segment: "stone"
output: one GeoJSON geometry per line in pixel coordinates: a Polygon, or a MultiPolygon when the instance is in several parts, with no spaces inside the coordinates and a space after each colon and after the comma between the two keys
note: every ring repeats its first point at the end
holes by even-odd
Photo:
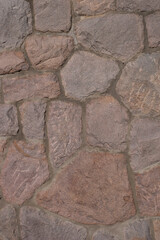
{"type": "Polygon", "coordinates": [[[25,206],[21,208],[20,213],[20,218],[21,232],[22,240],[42,240],[46,239],[47,240],[86,240],[87,234],[87,232],[85,228],[74,224],[68,221],[63,221],[58,218],[51,215],[39,209],[34,207],[25,206]]]}
{"type": "Polygon", "coordinates": [[[150,166],[151,165],[156,163],[160,161],[159,157],[160,153],[159,144],[160,146],[160,121],[159,121],[152,119],[147,118],[141,119],[137,118],[139,119],[135,119],[131,122],[130,141],[129,151],[131,166],[134,171],[138,171],[150,166]]]}
{"type": "Polygon", "coordinates": [[[86,111],[86,123],[87,141],[90,145],[102,147],[109,151],[122,152],[127,148],[127,144],[126,140],[128,131],[128,124],[129,118],[126,110],[124,107],[120,105],[118,101],[108,94],[107,96],[92,100],[91,102],[87,104],[86,111]]]}
{"type": "Polygon", "coordinates": [[[159,47],[160,45],[160,34],[159,27],[158,27],[160,24],[160,13],[156,13],[146,16],[145,21],[146,19],[146,26],[148,35],[148,39],[149,47],[159,47]]]}
{"type": "Polygon", "coordinates": [[[126,65],[122,72],[122,74],[116,86],[116,90],[119,95],[121,100],[132,113],[133,115],[144,116],[158,116],[160,112],[160,104],[159,106],[160,98],[160,54],[158,51],[157,53],[147,54],[141,54],[137,59],[130,62],[126,65]]]}
{"type": "Polygon", "coordinates": [[[33,6],[35,17],[35,26],[36,30],[44,31],[44,32],[48,31],[55,32],[68,32],[71,26],[71,7],[70,0],[45,0],[47,1],[41,0],[33,0],[33,6]]]}
{"type": "Polygon", "coordinates": [[[22,43],[25,37],[32,32],[32,19],[30,5],[27,1],[23,0],[0,0],[0,27],[1,31],[0,38],[0,50],[7,48],[15,48],[19,47],[22,43]]]}
{"type": "Polygon", "coordinates": [[[113,235],[113,234],[103,230],[98,230],[98,232],[97,230],[93,236],[92,240],[121,240],[115,235],[113,235]]]}
{"type": "Polygon", "coordinates": [[[13,73],[19,71],[28,70],[29,66],[24,57],[23,53],[20,51],[7,51],[9,52],[4,52],[0,53],[0,74],[4,74],[13,73]]]}
{"type": "Polygon", "coordinates": [[[160,219],[154,219],[153,222],[153,226],[154,232],[155,240],[160,240],[160,219]]]}
{"type": "Polygon", "coordinates": [[[62,165],[81,145],[82,141],[81,137],[82,129],[82,110],[80,106],[76,104],[67,102],[59,101],[54,101],[50,103],[48,114],[47,127],[49,146],[49,155],[50,161],[53,167],[58,167],[62,165]]]}
{"type": "Polygon", "coordinates": [[[28,37],[25,43],[25,48],[29,58],[33,67],[34,68],[39,70],[43,69],[48,70],[54,70],[59,68],[65,61],[70,55],[74,47],[74,42],[72,37],[64,36],[39,35],[35,34],[33,35],[28,37]]]}
{"type": "Polygon", "coordinates": [[[18,223],[15,209],[10,205],[7,205],[1,209],[0,210],[0,239],[3,240],[17,240],[19,239],[18,234],[18,223]]]}
{"type": "Polygon", "coordinates": [[[110,13],[104,16],[100,16],[84,19],[77,23],[75,29],[77,37],[78,42],[87,49],[89,49],[101,54],[106,54],[115,58],[123,62],[127,61],[133,57],[138,53],[142,51],[144,38],[143,35],[143,26],[142,17],[134,14],[124,14],[118,13],[114,14],[110,13]]]}
{"type": "Polygon", "coordinates": [[[160,200],[159,202],[160,196],[160,187],[159,183],[160,179],[160,166],[154,166],[154,167],[150,169],[150,168],[146,171],[141,173],[137,173],[135,176],[135,183],[136,189],[137,201],[141,216],[160,216],[160,200]]]}
{"type": "Polygon", "coordinates": [[[37,201],[40,206],[48,210],[80,223],[87,224],[113,224],[119,221],[124,221],[135,215],[135,209],[132,196],[131,188],[128,179],[125,156],[122,154],[113,154],[101,152],[96,152],[80,151],[75,157],[71,163],[64,167],[47,189],[41,190],[37,195],[37,201]]]}
{"type": "Polygon", "coordinates": [[[17,134],[19,127],[18,127],[17,110],[15,106],[10,104],[0,104],[0,136],[4,136],[15,135],[17,134]]]}
{"type": "Polygon", "coordinates": [[[160,1],[158,0],[146,0],[148,1],[144,0],[117,0],[117,8],[121,10],[128,11],[132,11],[130,12],[135,11],[144,12],[151,11],[160,10],[160,1]]]}
{"type": "Polygon", "coordinates": [[[0,157],[1,155],[4,151],[7,141],[7,138],[0,138],[0,157]]]}
{"type": "Polygon", "coordinates": [[[73,0],[73,5],[75,13],[79,15],[87,15],[102,14],[110,10],[114,10],[115,8],[115,1],[113,0],[73,0]]]}
{"type": "Polygon", "coordinates": [[[66,66],[62,69],[61,73],[62,79],[62,83],[64,87],[66,97],[70,97],[78,100],[82,100],[94,94],[95,93],[102,93],[106,91],[109,87],[111,83],[112,80],[116,78],[116,76],[119,72],[119,68],[116,62],[110,59],[107,59],[97,56],[94,54],[83,51],[79,51],[74,54],[69,61],[66,66]]]}
{"type": "Polygon", "coordinates": [[[4,101],[7,102],[14,102],[19,101],[23,99],[34,98],[55,98],[60,94],[60,90],[58,80],[55,74],[47,72],[45,73],[29,73],[29,72],[22,75],[20,75],[6,76],[2,77],[2,81],[3,85],[2,88],[4,96],[4,101]]]}
{"type": "Polygon", "coordinates": [[[33,102],[25,102],[20,106],[19,111],[20,109],[21,120],[23,131],[24,136],[29,139],[38,139],[43,140],[44,136],[44,125],[46,106],[46,102],[43,100],[37,100],[33,102]]]}
{"type": "Polygon", "coordinates": [[[11,202],[15,204],[22,204],[26,200],[32,197],[35,190],[40,186],[48,179],[49,175],[48,165],[43,144],[37,143],[29,143],[21,141],[17,141],[15,140],[10,146],[5,160],[1,170],[0,183],[2,189],[3,195],[7,202],[11,202]]]}

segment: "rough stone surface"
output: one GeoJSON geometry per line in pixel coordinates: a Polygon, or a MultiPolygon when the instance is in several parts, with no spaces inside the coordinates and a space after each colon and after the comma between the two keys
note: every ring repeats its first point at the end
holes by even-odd
{"type": "Polygon", "coordinates": [[[104,16],[85,19],[77,23],[76,27],[76,31],[78,42],[88,49],[94,50],[96,52],[105,54],[113,56],[121,61],[126,61],[134,56],[143,49],[143,26],[141,17],[134,14],[111,14],[111,13],[104,16]]]}
{"type": "Polygon", "coordinates": [[[33,139],[43,139],[44,135],[44,120],[46,108],[46,104],[44,100],[36,100],[38,101],[30,102],[25,102],[21,105],[19,109],[20,109],[21,121],[23,129],[23,133],[26,138],[33,139]]]}
{"type": "Polygon", "coordinates": [[[37,196],[38,203],[43,207],[58,214],[81,223],[90,224],[112,224],[118,221],[124,221],[134,215],[135,211],[130,185],[129,185],[125,158],[123,154],[117,154],[113,155],[109,153],[89,152],[82,151],[76,156],[74,160],[61,171],[53,183],[49,187],[47,190],[42,190],[37,196]]]}
{"type": "Polygon", "coordinates": [[[159,105],[160,99],[160,53],[153,53],[151,54],[143,54],[139,56],[135,61],[130,62],[126,65],[118,82],[116,89],[121,98],[123,102],[130,110],[134,115],[141,115],[150,116],[148,115],[156,116],[160,114],[160,103],[159,105]]]}
{"type": "Polygon", "coordinates": [[[4,208],[0,209],[0,239],[3,240],[17,240],[19,239],[18,234],[18,224],[15,209],[11,206],[10,205],[6,205],[4,208]]]}
{"type": "Polygon", "coordinates": [[[160,1],[158,0],[146,0],[148,1],[144,0],[117,0],[117,8],[122,10],[129,11],[149,11],[160,10],[160,1]]]}
{"type": "Polygon", "coordinates": [[[87,139],[88,143],[94,146],[99,146],[104,148],[107,150],[111,151],[120,152],[125,150],[127,146],[126,141],[126,139],[128,131],[128,122],[129,118],[126,109],[119,104],[119,102],[109,95],[93,100],[88,104],[87,103],[86,116],[86,121],[87,125],[86,127],[87,135],[87,139]]]}
{"type": "Polygon", "coordinates": [[[0,53],[0,74],[14,73],[15,72],[23,70],[28,70],[28,64],[25,60],[23,53],[20,51],[11,51],[7,52],[4,52],[0,53]]]}
{"type": "Polygon", "coordinates": [[[156,13],[154,14],[149,15],[145,18],[146,22],[146,26],[148,35],[148,40],[150,48],[151,47],[159,47],[160,45],[160,33],[159,29],[160,21],[160,13],[156,13]]]}
{"type": "Polygon", "coordinates": [[[155,219],[154,221],[153,219],[153,224],[154,232],[155,240],[160,240],[160,219],[155,219]]]}
{"type": "Polygon", "coordinates": [[[104,230],[99,230],[96,232],[95,233],[92,238],[92,240],[120,240],[120,238],[114,234],[113,236],[113,234],[108,232],[104,230]]]}
{"type": "Polygon", "coordinates": [[[32,24],[31,26],[32,20],[31,13],[30,4],[24,0],[0,0],[0,27],[1,31],[0,38],[0,50],[6,48],[14,48],[20,46],[23,40],[27,35],[31,33],[32,29],[32,24]]]}
{"type": "Polygon", "coordinates": [[[160,183],[159,185],[160,179],[160,166],[155,166],[155,167],[151,169],[146,172],[142,173],[138,173],[135,175],[136,185],[136,192],[139,209],[142,216],[160,216],[160,200],[159,202],[160,196],[160,183]]]}
{"type": "Polygon", "coordinates": [[[35,34],[29,37],[28,37],[25,44],[25,48],[32,65],[35,69],[42,69],[51,70],[58,69],[70,55],[72,50],[74,46],[74,42],[72,37],[62,36],[41,35],[39,35],[35,34]]]}
{"type": "Polygon", "coordinates": [[[70,0],[45,0],[47,1],[41,0],[33,0],[33,5],[35,16],[35,25],[36,29],[41,31],[45,31],[62,32],[62,31],[66,32],[70,29],[71,23],[71,11],[70,0]]]}
{"type": "Polygon", "coordinates": [[[64,68],[61,70],[62,81],[65,91],[65,95],[69,97],[77,99],[82,100],[91,95],[97,92],[101,93],[106,91],[106,90],[110,85],[111,81],[115,78],[119,71],[119,67],[118,67],[117,63],[112,60],[99,57],[94,54],[83,51],[80,51],[75,53],[64,68]]]}
{"type": "Polygon", "coordinates": [[[41,98],[45,97],[50,98],[55,98],[60,94],[60,90],[58,80],[56,76],[52,73],[42,73],[44,74],[38,73],[27,73],[22,75],[6,76],[2,77],[3,87],[4,101],[7,102],[12,102],[19,101],[23,99],[32,98],[41,98]]]}
{"type": "Polygon", "coordinates": [[[141,170],[146,167],[150,166],[150,165],[160,161],[160,148],[159,150],[160,142],[160,121],[158,121],[151,119],[145,118],[143,119],[134,119],[131,124],[130,139],[129,155],[130,155],[131,166],[134,171],[141,170]]]}
{"type": "Polygon", "coordinates": [[[73,5],[75,13],[79,15],[87,15],[102,14],[109,10],[114,10],[115,8],[115,1],[113,0],[73,0],[73,5]]]}
{"type": "Polygon", "coordinates": [[[9,202],[17,204],[22,204],[25,200],[30,198],[34,192],[39,186],[45,182],[49,175],[47,160],[45,155],[44,148],[43,144],[38,144],[28,143],[21,141],[14,141],[9,148],[4,164],[2,168],[0,179],[0,184],[2,188],[4,198],[9,202]]]}
{"type": "Polygon", "coordinates": [[[50,240],[86,240],[87,233],[86,229],[80,226],[79,226],[67,221],[63,221],[37,208],[31,207],[23,207],[20,211],[20,222],[22,230],[21,231],[22,240],[45,240],[43,239],[50,240]]]}
{"type": "Polygon", "coordinates": [[[17,134],[18,130],[18,126],[17,111],[16,107],[14,105],[6,104],[0,104],[0,136],[15,135],[17,134]]]}
{"type": "Polygon", "coordinates": [[[55,101],[50,104],[48,114],[47,129],[48,133],[49,145],[49,157],[51,162],[53,166],[58,167],[64,163],[81,145],[82,142],[81,137],[82,125],[81,121],[82,115],[82,110],[80,106],[76,104],[63,102],[64,101],[55,101]]]}

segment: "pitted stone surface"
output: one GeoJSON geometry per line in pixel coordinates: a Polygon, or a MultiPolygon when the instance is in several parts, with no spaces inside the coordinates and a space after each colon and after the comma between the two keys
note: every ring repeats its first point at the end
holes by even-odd
{"type": "Polygon", "coordinates": [[[7,51],[9,52],[4,52],[0,53],[0,74],[5,74],[12,73],[23,70],[28,70],[29,67],[27,62],[26,61],[22,52],[20,51],[7,51]]]}
{"type": "Polygon", "coordinates": [[[93,100],[88,104],[87,103],[86,114],[86,125],[87,139],[88,143],[94,146],[99,146],[105,148],[105,149],[110,151],[121,152],[125,150],[127,146],[126,139],[128,131],[128,124],[129,118],[126,109],[120,105],[118,101],[108,94],[107,96],[103,97],[93,100]]]}
{"type": "Polygon", "coordinates": [[[69,31],[71,24],[71,9],[70,0],[49,0],[43,1],[45,0],[33,0],[33,5],[35,17],[35,26],[37,30],[44,31],[62,32],[62,31],[66,32],[69,31]]]}
{"type": "Polygon", "coordinates": [[[79,100],[83,100],[91,95],[95,93],[102,93],[106,91],[110,85],[112,80],[115,79],[117,74],[118,74],[119,70],[118,64],[114,61],[110,59],[106,59],[84,51],[79,51],[81,52],[76,52],[71,58],[65,67],[64,67],[61,72],[62,80],[63,87],[64,85],[65,95],[68,97],[74,98],[79,100]]]}
{"type": "Polygon", "coordinates": [[[49,157],[51,162],[54,167],[58,167],[64,163],[81,145],[82,141],[81,137],[82,125],[81,119],[82,117],[82,110],[80,106],[79,105],[67,102],[59,101],[55,101],[50,104],[48,114],[47,128],[49,143],[49,157]]]}
{"type": "Polygon", "coordinates": [[[21,120],[23,131],[23,133],[26,138],[33,139],[42,139],[43,141],[44,135],[44,126],[45,118],[46,104],[44,100],[36,100],[38,101],[30,102],[24,102],[20,107],[21,120]]]}
{"type": "Polygon", "coordinates": [[[115,8],[115,0],[73,0],[73,4],[74,10],[78,15],[87,15],[102,14],[108,11],[109,10],[114,10],[115,8]]]}
{"type": "Polygon", "coordinates": [[[76,28],[76,33],[78,42],[82,44],[85,48],[90,49],[96,52],[105,54],[110,55],[121,61],[125,62],[134,56],[143,49],[143,25],[141,17],[134,14],[119,14],[121,13],[111,14],[111,13],[104,16],[85,19],[77,23],[76,28]]]}
{"type": "Polygon", "coordinates": [[[135,119],[131,122],[130,141],[129,152],[131,164],[132,169],[135,171],[141,170],[146,167],[150,166],[150,165],[160,161],[160,148],[159,150],[160,142],[160,121],[155,120],[146,118],[142,119],[137,118],[139,119],[135,119]]]}
{"type": "Polygon", "coordinates": [[[154,232],[155,240],[160,240],[160,219],[158,218],[159,219],[155,219],[153,220],[153,224],[154,232]]]}
{"type": "Polygon", "coordinates": [[[33,67],[36,69],[42,69],[51,70],[58,69],[70,55],[72,50],[74,46],[73,37],[61,36],[41,35],[37,35],[35,34],[29,37],[28,37],[25,43],[25,48],[27,52],[29,58],[31,62],[33,67]]]}
{"type": "Polygon", "coordinates": [[[69,164],[59,173],[57,177],[47,190],[42,190],[37,196],[38,204],[47,209],[58,214],[81,223],[90,224],[112,224],[118,221],[124,221],[132,216],[134,216],[135,212],[131,190],[128,180],[126,165],[126,160],[123,154],[116,154],[114,155],[109,153],[91,152],[82,151],[75,157],[73,161],[69,164]]]}
{"type": "Polygon", "coordinates": [[[50,240],[86,240],[87,234],[87,233],[86,229],[80,226],[79,226],[67,221],[63,221],[37,208],[31,207],[26,207],[28,206],[21,208],[20,212],[20,216],[21,234],[22,240],[45,240],[43,239],[50,240]]]}
{"type": "Polygon", "coordinates": [[[14,141],[10,146],[4,163],[2,169],[0,179],[0,183],[3,193],[4,198],[9,202],[17,204],[22,204],[25,200],[30,198],[34,192],[39,186],[45,182],[49,175],[48,166],[46,156],[44,151],[44,147],[42,144],[28,143],[21,141],[14,141]]]}
{"type": "Polygon", "coordinates": [[[0,39],[0,50],[1,50],[5,48],[13,48],[18,47],[22,44],[23,40],[26,36],[32,32],[32,21],[30,5],[27,1],[23,0],[0,0],[0,32],[1,30],[0,39]]]}
{"type": "Polygon", "coordinates": [[[9,205],[7,205],[1,209],[0,210],[0,239],[3,240],[17,240],[19,239],[18,234],[18,223],[15,209],[11,206],[9,205]]]}
{"type": "Polygon", "coordinates": [[[139,12],[147,11],[151,11],[160,10],[160,1],[158,0],[146,0],[148,1],[144,0],[117,0],[117,8],[121,10],[130,11],[141,11],[139,12]]]}
{"type": "Polygon", "coordinates": [[[159,185],[160,179],[160,166],[156,166],[145,172],[135,174],[136,186],[136,190],[137,200],[141,216],[160,216],[160,200],[159,202],[160,196],[160,183],[159,185]]]}
{"type": "Polygon", "coordinates": [[[0,136],[15,135],[17,134],[19,127],[18,127],[17,110],[15,106],[14,105],[6,104],[0,104],[0,136]]]}
{"type": "Polygon", "coordinates": [[[34,98],[45,98],[43,97],[51,98],[55,98],[60,94],[60,90],[58,80],[56,76],[52,73],[47,73],[47,72],[42,74],[40,73],[28,73],[21,75],[6,76],[2,77],[3,87],[4,101],[7,102],[12,102],[19,101],[23,99],[34,98]]]}
{"type": "Polygon", "coordinates": [[[159,29],[160,21],[160,13],[158,13],[160,12],[149,15],[145,18],[146,22],[146,26],[148,35],[148,40],[150,48],[151,47],[159,47],[160,45],[160,33],[159,29]]]}
{"type": "Polygon", "coordinates": [[[153,53],[151,54],[144,54],[140,55],[137,59],[128,63],[123,70],[120,79],[117,84],[116,90],[124,104],[125,104],[134,115],[147,116],[158,116],[160,113],[160,103],[159,105],[160,99],[160,53],[153,53]]]}

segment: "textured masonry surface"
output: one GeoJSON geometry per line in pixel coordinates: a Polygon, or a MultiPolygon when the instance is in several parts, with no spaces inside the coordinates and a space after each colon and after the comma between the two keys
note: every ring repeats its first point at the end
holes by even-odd
{"type": "Polygon", "coordinates": [[[160,27],[160,0],[0,0],[0,240],[160,240],[160,27]]]}

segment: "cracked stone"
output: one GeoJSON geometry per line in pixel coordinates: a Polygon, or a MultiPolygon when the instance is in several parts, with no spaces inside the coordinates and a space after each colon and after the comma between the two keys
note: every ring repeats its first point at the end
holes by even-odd
{"type": "Polygon", "coordinates": [[[158,27],[160,24],[160,13],[156,13],[146,16],[145,21],[146,19],[146,25],[148,36],[149,47],[159,47],[160,45],[160,34],[159,27],[158,27]]]}

